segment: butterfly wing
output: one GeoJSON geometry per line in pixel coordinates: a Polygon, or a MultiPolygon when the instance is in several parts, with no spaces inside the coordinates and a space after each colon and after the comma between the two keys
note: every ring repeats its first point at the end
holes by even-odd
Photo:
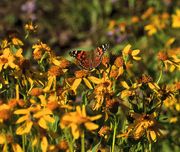
{"type": "Polygon", "coordinates": [[[70,52],[70,56],[71,56],[77,59],[78,62],[80,66],[81,66],[85,69],[91,69],[91,61],[90,63],[91,58],[89,56],[89,52],[81,50],[74,50],[70,52]]]}
{"type": "Polygon", "coordinates": [[[92,68],[97,68],[95,67],[99,66],[100,62],[101,64],[102,58],[102,57],[105,52],[109,47],[109,45],[107,44],[105,44],[100,47],[98,47],[94,50],[93,55],[91,61],[92,62],[91,65],[92,68]]]}
{"type": "Polygon", "coordinates": [[[97,48],[92,52],[80,50],[74,50],[69,53],[70,55],[71,56],[77,59],[78,62],[80,66],[81,66],[85,69],[87,70],[91,70],[91,69],[95,68],[101,63],[102,57],[104,53],[109,47],[109,45],[107,44],[106,44],[102,45],[103,46],[97,48]]]}

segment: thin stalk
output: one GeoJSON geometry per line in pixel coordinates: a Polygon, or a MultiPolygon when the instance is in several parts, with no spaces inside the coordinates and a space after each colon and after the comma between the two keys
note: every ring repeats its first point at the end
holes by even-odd
{"type": "Polygon", "coordinates": [[[64,131],[66,139],[67,139],[68,144],[70,152],[71,152],[75,151],[73,149],[73,141],[68,130],[69,129],[65,129],[64,131]]]}
{"type": "Polygon", "coordinates": [[[23,151],[25,151],[25,142],[26,138],[25,140],[26,136],[24,135],[22,135],[22,139],[23,151]]]}
{"type": "Polygon", "coordinates": [[[163,70],[162,69],[162,65],[161,67],[160,74],[158,79],[156,83],[159,84],[160,81],[162,77],[163,70]]]}
{"type": "Polygon", "coordinates": [[[114,152],[115,144],[116,135],[117,125],[116,118],[115,116],[115,121],[114,126],[113,135],[112,148],[112,152],[114,152]]]}
{"type": "Polygon", "coordinates": [[[85,136],[84,131],[83,129],[81,136],[81,152],[85,152],[85,136]]]}

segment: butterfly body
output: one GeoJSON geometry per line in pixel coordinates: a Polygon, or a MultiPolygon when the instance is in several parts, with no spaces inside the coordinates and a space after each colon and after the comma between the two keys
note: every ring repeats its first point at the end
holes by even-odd
{"type": "Polygon", "coordinates": [[[91,51],[75,50],[74,50],[69,53],[70,55],[71,56],[77,59],[78,62],[80,66],[84,68],[85,69],[90,70],[97,67],[101,63],[102,57],[105,52],[109,47],[108,43],[101,46],[102,47],[97,47],[95,50],[91,51]]]}

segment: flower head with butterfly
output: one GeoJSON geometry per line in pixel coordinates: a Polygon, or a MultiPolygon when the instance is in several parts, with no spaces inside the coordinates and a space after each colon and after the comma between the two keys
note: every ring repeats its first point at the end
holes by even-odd
{"type": "Polygon", "coordinates": [[[103,44],[102,46],[98,47],[92,51],[77,50],[73,50],[69,52],[70,56],[75,57],[78,62],[78,63],[83,69],[90,70],[99,66],[102,60],[102,58],[105,52],[109,47],[109,45],[107,44],[103,44]]]}

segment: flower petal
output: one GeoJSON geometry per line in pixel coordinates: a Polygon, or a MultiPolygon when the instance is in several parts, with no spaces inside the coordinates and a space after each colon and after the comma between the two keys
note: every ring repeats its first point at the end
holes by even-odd
{"type": "Polygon", "coordinates": [[[77,139],[79,138],[80,134],[80,130],[79,130],[77,125],[76,124],[72,124],[71,126],[71,130],[74,138],[77,139]]]}
{"type": "Polygon", "coordinates": [[[42,137],[41,146],[42,152],[47,152],[48,145],[48,141],[46,137],[44,136],[42,137]]]}
{"type": "Polygon", "coordinates": [[[121,81],[121,84],[124,88],[129,89],[130,87],[128,85],[125,81],[121,81]]]}
{"type": "Polygon", "coordinates": [[[150,131],[150,136],[153,141],[156,141],[156,135],[155,131],[150,131]]]}
{"type": "Polygon", "coordinates": [[[38,123],[40,127],[44,128],[45,129],[49,128],[48,127],[46,122],[44,118],[40,118],[42,119],[39,119],[38,123]]]}
{"type": "Polygon", "coordinates": [[[126,45],[122,52],[125,54],[128,54],[131,47],[131,45],[129,44],[127,45],[126,45]]]}
{"type": "Polygon", "coordinates": [[[133,56],[137,56],[135,55],[139,54],[140,50],[138,49],[134,50],[133,50],[131,54],[133,56]]]}
{"type": "Polygon", "coordinates": [[[94,83],[96,84],[100,84],[102,81],[102,80],[98,78],[93,76],[89,76],[88,79],[94,83]]]}
{"type": "Polygon", "coordinates": [[[79,86],[82,80],[81,78],[77,78],[77,80],[76,78],[71,87],[71,88],[75,93],[78,86],[79,86]]]}
{"type": "Polygon", "coordinates": [[[16,122],[16,124],[18,124],[29,119],[29,115],[27,115],[20,117],[16,122]]]}
{"type": "Polygon", "coordinates": [[[94,130],[98,128],[100,126],[92,122],[87,122],[84,124],[87,129],[90,130],[94,130]]]}
{"type": "Polygon", "coordinates": [[[12,147],[13,151],[16,152],[23,152],[23,150],[20,145],[15,143],[15,145],[13,142],[12,147]]]}
{"type": "Polygon", "coordinates": [[[83,77],[84,82],[89,89],[93,89],[92,85],[91,84],[88,79],[84,78],[83,77]]]}

